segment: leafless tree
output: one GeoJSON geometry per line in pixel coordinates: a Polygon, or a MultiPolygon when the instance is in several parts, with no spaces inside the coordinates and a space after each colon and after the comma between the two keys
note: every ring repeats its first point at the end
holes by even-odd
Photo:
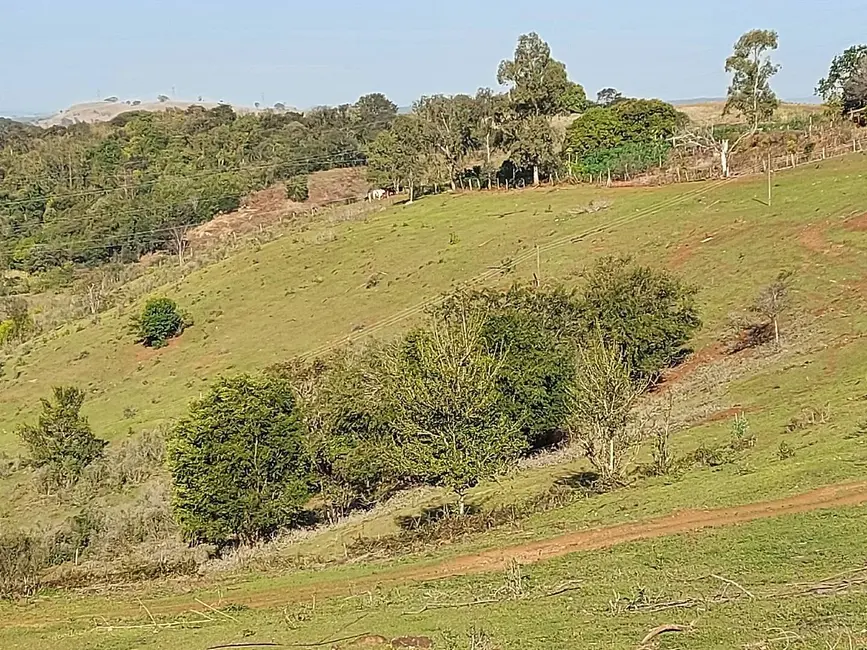
{"type": "Polygon", "coordinates": [[[622,483],[628,465],[645,437],[645,427],[637,420],[635,409],[639,397],[646,391],[648,384],[643,380],[635,380],[619,348],[604,343],[601,337],[595,337],[579,352],[576,375],[571,391],[571,412],[569,426],[570,438],[582,445],[585,455],[606,485],[622,483]]]}
{"type": "Polygon", "coordinates": [[[179,266],[183,266],[185,261],[185,254],[189,247],[189,242],[187,238],[187,235],[190,229],[189,225],[179,225],[171,228],[172,240],[172,247],[178,258],[179,266]]]}
{"type": "Polygon", "coordinates": [[[782,271],[773,282],[764,288],[757,297],[751,309],[752,312],[760,315],[773,325],[775,347],[780,347],[780,335],[779,318],[790,308],[792,275],[791,271],[782,271]]]}

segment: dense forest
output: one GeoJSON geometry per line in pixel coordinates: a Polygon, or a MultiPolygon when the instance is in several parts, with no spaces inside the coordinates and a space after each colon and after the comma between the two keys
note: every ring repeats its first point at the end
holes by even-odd
{"type": "MultiPolygon", "coordinates": [[[[277,110],[240,115],[225,105],[209,110],[199,107],[161,113],[127,112],[106,123],[42,129],[0,119],[0,268],[36,272],[63,265],[93,265],[112,260],[131,261],[146,253],[171,247],[180,230],[237,208],[245,194],[286,180],[288,195],[297,200],[306,197],[306,174],[335,167],[366,165],[371,184],[407,192],[410,203],[418,194],[445,188],[532,184],[549,177],[592,178],[623,171],[638,173],[663,166],[677,143],[720,159],[723,176],[729,174],[729,158],[772,118],[779,102],[769,83],[778,68],[770,59],[778,44],[775,31],[754,30],[743,35],[724,64],[732,79],[725,111],[741,115],[742,125],[696,130],[682,113],[661,100],[627,98],[613,88],[604,88],[590,101],[581,85],[569,79],[565,65],[554,58],[548,45],[534,32],[520,37],[513,57],[500,62],[495,79],[506,92],[483,88],[473,95],[435,95],[418,98],[408,114],[399,115],[396,105],[380,93],[368,94],[354,103],[297,113],[277,110]]],[[[861,119],[867,102],[867,46],[853,46],[836,58],[817,88],[832,113],[861,119]]]]}

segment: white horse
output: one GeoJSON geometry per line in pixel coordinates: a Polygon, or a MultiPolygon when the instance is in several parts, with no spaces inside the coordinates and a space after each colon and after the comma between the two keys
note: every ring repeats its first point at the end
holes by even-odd
{"type": "Polygon", "coordinates": [[[369,192],[367,196],[367,201],[379,200],[383,200],[386,195],[386,191],[383,189],[374,189],[369,192]]]}

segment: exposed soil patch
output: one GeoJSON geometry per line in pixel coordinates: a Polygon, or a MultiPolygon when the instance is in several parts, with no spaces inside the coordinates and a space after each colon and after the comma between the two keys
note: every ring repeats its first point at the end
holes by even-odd
{"type": "Polygon", "coordinates": [[[844,223],[844,227],[848,230],[856,232],[863,232],[867,231],[867,213],[848,219],[844,223]]]}

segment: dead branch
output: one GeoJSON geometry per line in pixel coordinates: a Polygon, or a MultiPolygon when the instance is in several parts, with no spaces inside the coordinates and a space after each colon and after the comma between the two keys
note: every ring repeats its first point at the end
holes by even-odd
{"type": "Polygon", "coordinates": [[[583,582],[579,580],[570,580],[563,583],[552,590],[542,595],[542,597],[552,597],[567,592],[579,589],[583,582]]]}
{"type": "Polygon", "coordinates": [[[657,636],[661,634],[675,632],[684,632],[690,629],[691,626],[684,626],[673,624],[665,624],[657,627],[649,631],[642,640],[639,645],[639,648],[646,645],[657,636]]]}
{"type": "Polygon", "coordinates": [[[711,578],[712,577],[735,587],[748,596],[750,599],[755,600],[755,595],[738,583],[734,581],[719,575],[715,574],[711,574],[711,578]]]}
{"type": "Polygon", "coordinates": [[[417,615],[430,610],[450,608],[457,608],[468,607],[483,604],[488,604],[500,602],[500,599],[494,598],[488,598],[486,599],[480,599],[472,601],[449,603],[432,603],[426,604],[419,610],[403,612],[402,615],[417,615]]]}
{"type": "Polygon", "coordinates": [[[224,617],[238,624],[238,620],[234,617],[221,610],[217,609],[210,605],[197,598],[196,597],[196,602],[197,602],[211,611],[224,617]]]}

